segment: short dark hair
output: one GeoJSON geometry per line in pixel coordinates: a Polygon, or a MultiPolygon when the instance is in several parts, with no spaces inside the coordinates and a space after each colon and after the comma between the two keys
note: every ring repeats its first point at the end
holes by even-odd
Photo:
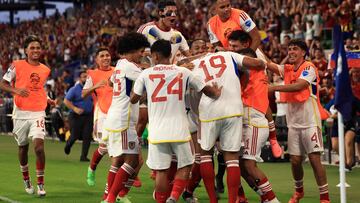
{"type": "Polygon", "coordinates": [[[228,35],[228,40],[234,40],[242,42],[251,42],[251,40],[252,40],[250,35],[246,32],[241,30],[236,30],[232,32],[231,32],[229,36],[228,35]]]}
{"type": "Polygon", "coordinates": [[[252,49],[250,48],[244,48],[246,49],[241,49],[241,50],[237,52],[240,54],[245,55],[250,57],[257,58],[256,52],[252,49]]]}
{"type": "Polygon", "coordinates": [[[95,56],[98,56],[100,52],[104,51],[108,51],[110,54],[110,52],[109,48],[105,47],[99,47],[96,52],[95,56]]]}
{"type": "Polygon", "coordinates": [[[149,47],[149,43],[144,35],[135,32],[131,32],[126,34],[125,35],[120,37],[118,44],[118,51],[120,54],[124,54],[132,52],[140,49],[143,48],[149,47]]]}
{"type": "Polygon", "coordinates": [[[192,40],[188,40],[188,43],[189,47],[192,47],[193,43],[198,41],[202,41],[206,43],[206,40],[199,38],[192,40]]]}
{"type": "Polygon", "coordinates": [[[29,45],[31,42],[39,42],[41,45],[41,41],[40,38],[35,35],[31,35],[27,36],[24,42],[24,49],[26,49],[29,45]]]}
{"type": "Polygon", "coordinates": [[[171,45],[170,41],[161,39],[159,40],[157,40],[151,47],[151,53],[158,53],[165,58],[169,58],[171,55],[171,45]]]}
{"type": "Polygon", "coordinates": [[[175,1],[171,0],[160,0],[158,3],[158,9],[161,10],[165,9],[165,7],[170,6],[176,6],[176,5],[175,1]]]}
{"type": "Polygon", "coordinates": [[[292,46],[296,46],[300,48],[301,49],[306,52],[305,58],[307,54],[308,56],[308,48],[305,42],[305,41],[298,39],[292,39],[291,41],[290,39],[290,43],[289,41],[288,47],[292,46]]]}

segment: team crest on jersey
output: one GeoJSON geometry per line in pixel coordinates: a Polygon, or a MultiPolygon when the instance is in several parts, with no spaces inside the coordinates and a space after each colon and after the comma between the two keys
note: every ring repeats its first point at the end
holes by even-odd
{"type": "Polygon", "coordinates": [[[181,35],[177,33],[175,33],[170,39],[171,44],[176,44],[181,42],[182,40],[181,35]]]}
{"type": "Polygon", "coordinates": [[[38,73],[32,73],[30,76],[30,81],[31,85],[30,90],[32,91],[36,91],[40,89],[39,85],[40,81],[40,77],[38,73]]]}
{"type": "Polygon", "coordinates": [[[233,30],[232,28],[227,28],[224,33],[224,37],[227,38],[228,38],[228,37],[231,33],[233,30]]]}
{"type": "Polygon", "coordinates": [[[134,149],[136,145],[134,141],[130,141],[132,142],[129,142],[129,148],[133,150],[134,149]]]}

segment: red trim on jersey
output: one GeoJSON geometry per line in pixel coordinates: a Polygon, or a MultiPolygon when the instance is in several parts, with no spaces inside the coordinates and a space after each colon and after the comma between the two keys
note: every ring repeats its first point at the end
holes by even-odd
{"type": "Polygon", "coordinates": [[[158,22],[156,22],[154,23],[156,27],[160,30],[164,32],[170,32],[172,28],[171,29],[171,26],[169,30],[165,30],[159,27],[158,22]]]}
{"type": "Polygon", "coordinates": [[[239,14],[240,16],[244,21],[248,19],[247,15],[243,12],[242,12],[239,14]]]}
{"type": "Polygon", "coordinates": [[[149,23],[144,24],[141,26],[140,27],[137,31],[138,33],[142,33],[144,29],[148,26],[155,24],[155,22],[153,21],[151,22],[147,22],[149,23]]]}

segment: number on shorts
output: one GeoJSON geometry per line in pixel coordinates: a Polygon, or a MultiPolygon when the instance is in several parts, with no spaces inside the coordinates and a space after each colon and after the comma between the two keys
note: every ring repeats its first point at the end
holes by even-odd
{"type": "MultiPolygon", "coordinates": [[[[160,82],[159,82],[151,96],[152,103],[153,102],[162,102],[167,101],[167,96],[158,96],[158,94],[165,84],[165,74],[153,74],[149,75],[150,80],[154,82],[155,79],[160,79],[160,82]]],[[[167,87],[167,94],[177,94],[180,101],[182,100],[183,90],[183,82],[182,73],[179,73],[176,77],[171,80],[167,87]],[[176,90],[174,86],[177,84],[178,84],[178,88],[176,90]]]]}
{"type": "Polygon", "coordinates": [[[318,137],[316,132],[315,131],[311,138],[311,141],[318,143],[318,137]]]}
{"type": "Polygon", "coordinates": [[[39,128],[44,128],[45,124],[43,118],[42,120],[38,120],[36,121],[38,129],[39,128]]]}
{"type": "MultiPolygon", "coordinates": [[[[213,68],[220,68],[218,72],[218,73],[215,74],[216,79],[217,78],[221,77],[225,70],[227,66],[226,66],[225,62],[225,58],[221,55],[217,55],[213,56],[209,59],[210,65],[213,68]],[[220,60],[217,60],[218,59],[220,60]]],[[[199,67],[203,70],[206,78],[205,77],[205,82],[207,82],[214,79],[214,76],[209,74],[208,68],[206,65],[204,60],[202,60],[199,67]]]]}
{"type": "Polygon", "coordinates": [[[120,70],[115,70],[113,74],[115,75],[113,75],[114,79],[113,90],[113,95],[115,96],[119,96],[121,92],[121,82],[119,78],[116,76],[119,76],[121,72],[120,70]]]}

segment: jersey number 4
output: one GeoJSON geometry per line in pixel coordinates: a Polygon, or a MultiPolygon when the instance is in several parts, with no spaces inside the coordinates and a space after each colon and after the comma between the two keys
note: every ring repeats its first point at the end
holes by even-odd
{"type": "Polygon", "coordinates": [[[210,74],[204,60],[201,61],[199,66],[204,72],[205,78],[205,82],[207,82],[214,79],[214,76],[217,78],[221,77],[224,72],[226,68],[225,58],[221,55],[214,55],[216,56],[212,56],[209,60],[210,66],[213,68],[219,69],[217,73],[215,75],[210,75],[210,74]]]}
{"type": "MultiPolygon", "coordinates": [[[[152,74],[150,75],[149,76],[150,80],[154,82],[156,80],[160,80],[154,91],[151,96],[152,103],[153,102],[162,102],[167,101],[167,96],[158,96],[159,93],[164,86],[166,81],[165,78],[165,74],[152,74]]],[[[178,95],[178,98],[181,102],[183,95],[183,77],[182,73],[180,73],[175,77],[174,77],[168,85],[167,88],[167,94],[174,94],[178,95]],[[178,88],[176,90],[174,86],[177,84],[178,84],[178,88]]]]}

